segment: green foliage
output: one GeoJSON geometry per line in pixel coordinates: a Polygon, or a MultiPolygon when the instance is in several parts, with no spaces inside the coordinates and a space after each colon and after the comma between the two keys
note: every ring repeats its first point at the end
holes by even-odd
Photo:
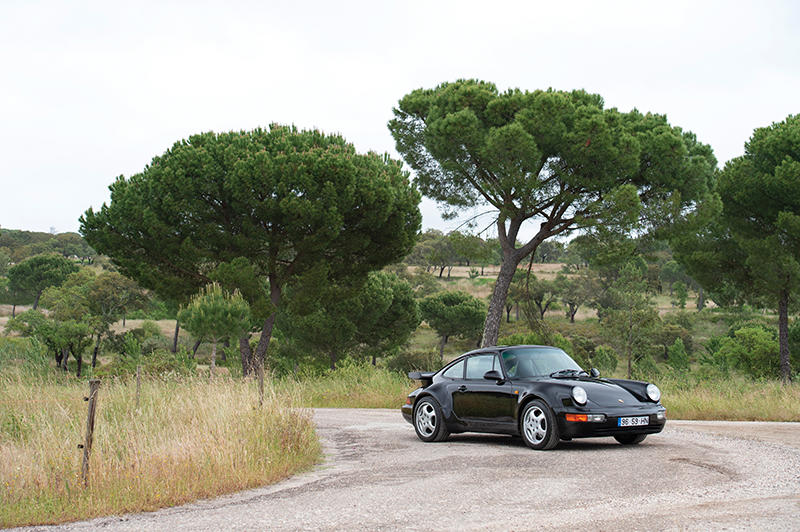
{"type": "Polygon", "coordinates": [[[614,350],[608,346],[602,345],[596,347],[591,358],[591,364],[605,374],[611,374],[616,370],[618,363],[618,357],[614,350]]]}
{"type": "Polygon", "coordinates": [[[222,339],[228,337],[238,338],[239,334],[250,327],[250,307],[238,291],[227,293],[218,283],[210,283],[191,299],[189,304],[179,312],[178,318],[185,328],[193,334],[196,338],[208,340],[215,344],[222,339]]]}
{"type": "MultiPolygon", "coordinates": [[[[169,301],[183,302],[217,276],[227,289],[236,288],[248,299],[257,318],[267,306],[280,307],[283,289],[309,271],[324,263],[332,280],[363,279],[367,273],[399,260],[411,250],[420,226],[419,195],[410,184],[400,162],[376,153],[360,154],[340,136],[276,125],[267,130],[199,134],[177,143],[135,176],[118,178],[111,187],[111,202],[96,212],[90,208],[81,219],[81,232],[94,248],[111,257],[121,271],[169,301]],[[245,258],[257,280],[242,275],[241,258],[245,258]],[[235,265],[233,272],[219,270],[222,263],[235,265]],[[226,284],[233,279],[248,281],[232,286],[226,284]]],[[[273,313],[265,318],[256,356],[263,358],[271,335],[273,313]]]]}
{"type": "Polygon", "coordinates": [[[115,354],[111,362],[95,370],[94,375],[100,377],[107,377],[116,376],[121,377],[135,375],[139,365],[141,374],[166,378],[171,378],[191,375],[195,373],[197,362],[188,350],[181,346],[175,354],[167,349],[159,349],[149,354],[144,354],[140,357],[135,355],[115,354]]]}
{"type": "Polygon", "coordinates": [[[659,318],[647,292],[647,283],[640,270],[629,263],[621,271],[619,277],[608,290],[609,304],[603,309],[601,321],[607,341],[628,360],[628,378],[632,376],[635,359],[644,357],[649,347],[651,334],[659,322],[659,318]]]}
{"type": "Polygon", "coordinates": [[[690,360],[683,342],[680,338],[677,338],[670,348],[668,350],[667,363],[674,371],[682,373],[689,371],[690,360]]]}
{"type": "Polygon", "coordinates": [[[421,318],[428,323],[441,337],[458,336],[467,337],[479,335],[485,315],[485,307],[480,300],[462,291],[454,291],[450,292],[441,292],[424,298],[420,303],[421,318]]]}
{"type": "Polygon", "coordinates": [[[344,286],[329,282],[324,270],[320,269],[304,276],[301,281],[287,290],[288,303],[280,316],[279,328],[285,339],[302,351],[308,351],[328,359],[332,368],[336,366],[336,361],[346,355],[377,358],[392,353],[405,343],[420,322],[419,311],[410,285],[393,274],[386,272],[371,272],[361,286],[344,286]]]}
{"type": "Polygon", "coordinates": [[[661,375],[661,372],[653,357],[650,355],[645,355],[640,357],[634,362],[630,379],[631,378],[642,380],[654,380],[661,375]]]}
{"type": "Polygon", "coordinates": [[[41,294],[46,288],[59,285],[64,282],[69,274],[77,271],[77,267],[70,261],[62,256],[54,255],[38,255],[27,259],[12,267],[8,270],[9,286],[12,290],[33,295],[34,299],[33,309],[37,308],[41,294]]]}
{"type": "Polygon", "coordinates": [[[685,308],[687,297],[688,299],[688,291],[686,285],[681,281],[677,281],[672,284],[673,297],[672,301],[672,305],[680,307],[681,309],[685,308]]]}
{"type": "Polygon", "coordinates": [[[483,342],[490,346],[496,340],[507,288],[515,267],[547,239],[582,228],[597,227],[625,230],[637,221],[643,204],[648,221],[668,219],[664,211],[679,212],[707,191],[717,164],[709,147],[698,143],[694,135],[669,125],[664,116],[605,109],[602,97],[582,91],[523,91],[516,89],[500,93],[494,84],[478,80],[461,80],[431,89],[418,89],[402,97],[389,124],[398,151],[416,174],[416,182],[425,195],[444,204],[451,215],[462,209],[488,205],[497,211],[497,233],[502,245],[504,264],[490,304],[483,342]],[[539,216],[548,220],[528,242],[518,246],[516,240],[523,221],[539,216]]]}
{"type": "Polygon", "coordinates": [[[434,350],[402,350],[387,358],[384,363],[385,367],[390,370],[400,372],[406,374],[411,371],[433,371],[438,369],[441,365],[438,353],[434,350]]]}
{"type": "Polygon", "coordinates": [[[773,377],[779,373],[779,349],[776,332],[767,330],[761,327],[745,327],[735,331],[733,338],[725,337],[720,340],[718,349],[715,355],[727,361],[727,366],[735,368],[752,377],[759,378],[773,377]]]}

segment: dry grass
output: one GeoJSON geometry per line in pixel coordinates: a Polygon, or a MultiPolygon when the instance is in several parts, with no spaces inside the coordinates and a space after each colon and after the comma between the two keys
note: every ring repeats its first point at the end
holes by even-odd
{"type": "Polygon", "coordinates": [[[662,390],[662,402],[667,408],[669,417],[677,419],[698,420],[778,421],[800,422],[800,383],[784,385],[777,381],[754,381],[741,377],[731,378],[687,384],[684,380],[669,378],[656,381],[662,390]]]}
{"type": "Polygon", "coordinates": [[[418,386],[404,375],[381,368],[359,364],[344,364],[334,372],[313,376],[301,376],[300,380],[290,378],[274,381],[274,386],[281,393],[286,393],[300,398],[304,407],[363,408],[395,408],[400,409],[408,394],[418,386]]]}
{"type": "Polygon", "coordinates": [[[272,483],[308,468],[319,460],[321,452],[309,411],[298,409],[290,391],[269,391],[263,407],[259,407],[254,383],[220,378],[211,383],[206,377],[177,382],[143,381],[140,409],[135,408],[135,384],[128,382],[103,382],[99,394],[98,410],[88,489],[83,488],[79,477],[81,454],[77,447],[84,439],[86,404],[82,399],[89,389],[85,382],[44,380],[38,383],[11,373],[0,378],[0,484],[4,498],[0,508],[0,527],[61,522],[111,514],[150,510],[272,483]]]}

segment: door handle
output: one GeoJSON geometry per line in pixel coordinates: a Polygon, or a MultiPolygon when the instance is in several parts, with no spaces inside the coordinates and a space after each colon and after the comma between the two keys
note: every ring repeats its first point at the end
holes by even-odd
{"type": "Polygon", "coordinates": [[[458,387],[458,391],[462,392],[467,391],[467,387],[464,385],[462,385],[458,387]]]}

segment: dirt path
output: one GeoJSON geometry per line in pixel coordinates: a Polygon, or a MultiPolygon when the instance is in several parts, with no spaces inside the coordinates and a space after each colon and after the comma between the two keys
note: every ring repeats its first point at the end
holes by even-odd
{"type": "Polygon", "coordinates": [[[269,487],[147,514],[101,519],[59,527],[64,530],[381,530],[442,528],[455,530],[610,529],[750,529],[797,530],[800,522],[800,424],[669,421],[664,433],[650,437],[638,447],[622,447],[609,438],[564,442],[551,452],[531,452],[516,438],[460,434],[441,444],[424,444],[417,439],[412,428],[395,410],[318,409],[314,415],[329,458],[317,470],[269,487]]]}

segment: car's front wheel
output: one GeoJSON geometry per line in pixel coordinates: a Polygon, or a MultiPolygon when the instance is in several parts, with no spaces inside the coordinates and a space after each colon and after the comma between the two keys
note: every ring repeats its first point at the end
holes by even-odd
{"type": "Polygon", "coordinates": [[[614,437],[620,444],[627,445],[631,445],[641,443],[646,438],[646,434],[621,434],[619,435],[615,435],[614,437]]]}
{"type": "Polygon", "coordinates": [[[527,404],[523,410],[520,431],[524,441],[531,448],[537,450],[546,450],[554,448],[559,442],[559,433],[554,414],[544,401],[536,399],[527,404]]]}
{"type": "Polygon", "coordinates": [[[445,425],[444,416],[441,408],[437,401],[431,397],[424,397],[418,401],[414,411],[413,417],[415,430],[419,438],[424,442],[443,441],[449,436],[449,431],[445,425]]]}

